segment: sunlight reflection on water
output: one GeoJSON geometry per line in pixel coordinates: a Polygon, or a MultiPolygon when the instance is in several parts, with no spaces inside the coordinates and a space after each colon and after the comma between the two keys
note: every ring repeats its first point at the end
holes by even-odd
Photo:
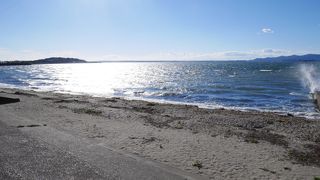
{"type": "MultiPolygon", "coordinates": [[[[254,109],[268,111],[276,111],[316,114],[314,105],[309,95],[309,89],[303,86],[300,80],[299,68],[299,64],[291,63],[265,63],[243,62],[146,62],[115,63],[111,62],[109,63],[67,64],[22,66],[0,67],[0,80],[1,86],[14,86],[20,88],[25,88],[56,92],[90,94],[96,96],[106,96],[104,97],[116,96],[157,100],[185,103],[193,103],[208,107],[221,107],[247,109],[254,109]]],[[[319,63],[314,66],[319,69],[319,63]]]]}

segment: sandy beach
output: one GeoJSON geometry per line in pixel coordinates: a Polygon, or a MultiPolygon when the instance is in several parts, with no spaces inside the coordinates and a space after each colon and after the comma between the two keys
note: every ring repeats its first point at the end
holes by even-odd
{"type": "MultiPolygon", "coordinates": [[[[55,143],[54,138],[45,137],[47,129],[65,134],[65,138],[74,137],[70,141],[80,140],[92,145],[99,144],[117,153],[155,163],[154,168],[167,169],[176,169],[177,174],[196,179],[313,179],[320,174],[320,119],[308,119],[286,115],[263,112],[244,112],[221,109],[203,109],[195,106],[166,104],[134,100],[127,100],[119,98],[105,98],[80,95],[57,94],[48,92],[40,92],[2,88],[0,92],[0,96],[20,99],[20,102],[0,105],[0,120],[6,127],[16,129],[21,132],[31,134],[34,139],[38,137],[46,142],[55,143]]],[[[81,155],[87,162],[99,167],[88,155],[81,155]]],[[[162,176],[158,179],[167,179],[162,176]]],[[[73,152],[72,148],[67,151],[73,152]]]]}

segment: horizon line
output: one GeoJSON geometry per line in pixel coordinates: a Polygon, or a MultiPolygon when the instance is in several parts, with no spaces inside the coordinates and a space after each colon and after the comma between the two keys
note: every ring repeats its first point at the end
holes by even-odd
{"type": "Polygon", "coordinates": [[[90,63],[90,62],[94,63],[103,62],[189,62],[196,61],[200,62],[211,61],[251,61],[259,59],[277,58],[282,57],[298,56],[315,55],[320,55],[320,54],[314,53],[306,53],[308,54],[297,55],[299,54],[284,55],[276,56],[260,57],[248,59],[222,59],[218,60],[210,59],[198,59],[200,60],[193,59],[187,60],[189,59],[175,59],[167,60],[163,59],[149,60],[129,60],[131,59],[123,60],[90,60],[90,58],[82,58],[66,56],[54,56],[43,58],[36,59],[32,60],[0,60],[0,62],[22,61],[33,61],[46,59],[53,58],[66,58],[83,60],[90,63]]]}

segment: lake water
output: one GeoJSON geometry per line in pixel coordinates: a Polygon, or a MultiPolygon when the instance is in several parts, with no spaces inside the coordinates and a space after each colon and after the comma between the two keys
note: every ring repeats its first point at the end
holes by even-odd
{"type": "Polygon", "coordinates": [[[89,94],[89,95],[109,97],[118,96],[133,99],[141,99],[164,102],[194,104],[204,107],[211,108],[218,108],[222,107],[230,109],[272,111],[287,113],[291,113],[302,116],[315,117],[320,117],[319,113],[316,112],[310,93],[318,89],[319,83],[319,78],[320,62],[279,62],[273,63],[269,62],[253,62],[236,61],[232,62],[119,62],[76,64],[17,66],[0,67],[0,87],[8,87],[68,93],[89,94]]]}

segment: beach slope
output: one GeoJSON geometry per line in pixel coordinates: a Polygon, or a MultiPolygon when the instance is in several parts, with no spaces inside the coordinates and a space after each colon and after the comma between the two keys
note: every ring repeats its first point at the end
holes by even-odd
{"type": "Polygon", "coordinates": [[[320,121],[294,117],[290,114],[284,115],[261,112],[244,112],[221,109],[210,110],[187,105],[160,104],[151,102],[128,100],[117,98],[107,98],[28,91],[13,89],[0,89],[0,96],[10,98],[17,98],[21,100],[12,103],[0,104],[0,153],[0,178],[13,178],[20,177],[28,179],[39,179],[47,177],[68,179],[72,178],[117,179],[266,179],[312,179],[320,174],[320,121]]]}

